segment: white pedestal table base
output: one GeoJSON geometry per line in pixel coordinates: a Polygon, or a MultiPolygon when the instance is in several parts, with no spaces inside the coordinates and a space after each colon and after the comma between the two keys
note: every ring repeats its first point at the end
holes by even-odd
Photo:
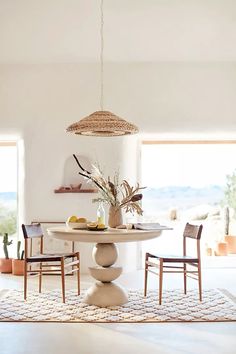
{"type": "Polygon", "coordinates": [[[84,300],[87,304],[93,305],[101,307],[116,306],[122,305],[128,302],[128,296],[126,291],[119,285],[112,281],[119,277],[122,272],[122,267],[118,267],[112,266],[116,261],[118,256],[118,251],[116,245],[113,243],[99,243],[94,246],[93,255],[94,261],[100,266],[94,267],[89,267],[90,273],[95,279],[99,280],[87,290],[84,300]]]}

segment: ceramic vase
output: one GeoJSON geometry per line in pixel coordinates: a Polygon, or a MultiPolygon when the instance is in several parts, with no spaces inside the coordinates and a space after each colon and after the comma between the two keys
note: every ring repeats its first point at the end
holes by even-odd
{"type": "Polygon", "coordinates": [[[109,227],[114,228],[115,228],[120,225],[122,225],[123,221],[122,216],[122,210],[118,207],[114,206],[110,206],[109,210],[109,214],[108,223],[109,227]]]}

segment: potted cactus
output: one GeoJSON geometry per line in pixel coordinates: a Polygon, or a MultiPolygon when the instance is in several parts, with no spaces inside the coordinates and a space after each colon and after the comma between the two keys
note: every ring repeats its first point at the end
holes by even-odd
{"type": "Polygon", "coordinates": [[[220,256],[227,256],[228,254],[228,245],[225,239],[225,235],[228,235],[229,233],[229,226],[230,218],[229,207],[227,206],[225,206],[223,210],[224,229],[224,236],[218,243],[216,247],[215,254],[215,255],[220,256]]]}
{"type": "Polygon", "coordinates": [[[225,235],[224,240],[227,244],[227,247],[228,253],[233,254],[235,254],[236,252],[236,236],[234,235],[230,235],[229,232],[230,217],[229,206],[225,207],[225,235]]]}
{"type": "MultiPolygon", "coordinates": [[[[236,236],[232,231],[233,227],[232,226],[232,220],[234,225],[236,225],[235,224],[236,206],[236,168],[232,173],[232,174],[226,176],[225,196],[224,200],[224,204],[226,204],[227,205],[225,209],[225,235],[224,240],[227,244],[228,252],[230,254],[236,254],[236,236]],[[231,212],[234,215],[230,223],[230,220],[231,212]],[[229,227],[231,223],[231,230],[229,230],[229,227]]],[[[235,230],[235,226],[234,227],[234,231],[235,230]]]]}
{"type": "Polygon", "coordinates": [[[8,245],[9,247],[12,243],[12,239],[10,242],[8,238],[8,233],[4,233],[3,240],[3,248],[5,256],[5,258],[0,258],[0,272],[3,273],[11,273],[12,271],[12,259],[9,258],[8,249],[8,245]]]}
{"type": "Polygon", "coordinates": [[[12,271],[13,275],[23,275],[24,273],[24,263],[25,265],[24,256],[24,251],[22,251],[20,252],[21,245],[21,241],[18,241],[17,244],[17,259],[13,259],[12,262],[12,271]]]}

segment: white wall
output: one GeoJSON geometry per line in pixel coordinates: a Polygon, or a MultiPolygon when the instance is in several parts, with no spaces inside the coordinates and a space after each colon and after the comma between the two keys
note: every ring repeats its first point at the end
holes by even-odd
{"type": "MultiPolygon", "coordinates": [[[[93,161],[98,161],[103,165],[106,172],[110,174],[119,167],[121,176],[135,181],[137,177],[138,165],[137,137],[96,138],[92,137],[78,137],[64,132],[68,125],[99,108],[99,67],[95,64],[63,64],[7,65],[1,64],[0,69],[0,136],[15,136],[23,139],[25,147],[25,163],[24,198],[25,210],[24,221],[29,222],[34,219],[49,220],[64,220],[71,214],[86,215],[90,220],[95,218],[96,205],[91,204],[92,194],[54,194],[53,190],[63,184],[64,168],[65,161],[74,153],[87,156],[93,161]]],[[[156,134],[165,138],[174,133],[185,134],[222,134],[236,137],[236,65],[232,63],[158,63],[126,64],[105,64],[105,107],[139,126],[141,132],[156,134]]],[[[126,269],[130,270],[136,266],[136,244],[122,248],[122,258],[126,260],[126,269]]],[[[83,246],[85,257],[83,261],[83,270],[91,262],[89,246],[83,246]]]]}

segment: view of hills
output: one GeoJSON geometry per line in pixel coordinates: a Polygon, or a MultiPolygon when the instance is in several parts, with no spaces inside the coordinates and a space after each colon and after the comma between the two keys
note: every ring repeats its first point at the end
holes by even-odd
{"type": "Polygon", "coordinates": [[[224,198],[224,188],[216,185],[212,185],[204,188],[193,188],[189,186],[170,186],[159,188],[148,188],[143,191],[143,206],[146,211],[151,208],[152,212],[164,210],[174,207],[180,208],[184,210],[202,204],[217,205],[221,204],[221,203],[224,198]]]}
{"type": "MultiPolygon", "coordinates": [[[[154,207],[154,209],[158,211],[168,209],[172,207],[177,207],[183,209],[187,209],[201,204],[218,205],[221,203],[224,198],[224,188],[220,186],[216,185],[212,185],[204,188],[193,188],[189,186],[170,186],[159,188],[146,188],[143,192],[143,207],[147,210],[151,205],[152,211],[154,207]]],[[[17,192],[0,192],[0,203],[9,205],[17,201],[17,192]]]]}

